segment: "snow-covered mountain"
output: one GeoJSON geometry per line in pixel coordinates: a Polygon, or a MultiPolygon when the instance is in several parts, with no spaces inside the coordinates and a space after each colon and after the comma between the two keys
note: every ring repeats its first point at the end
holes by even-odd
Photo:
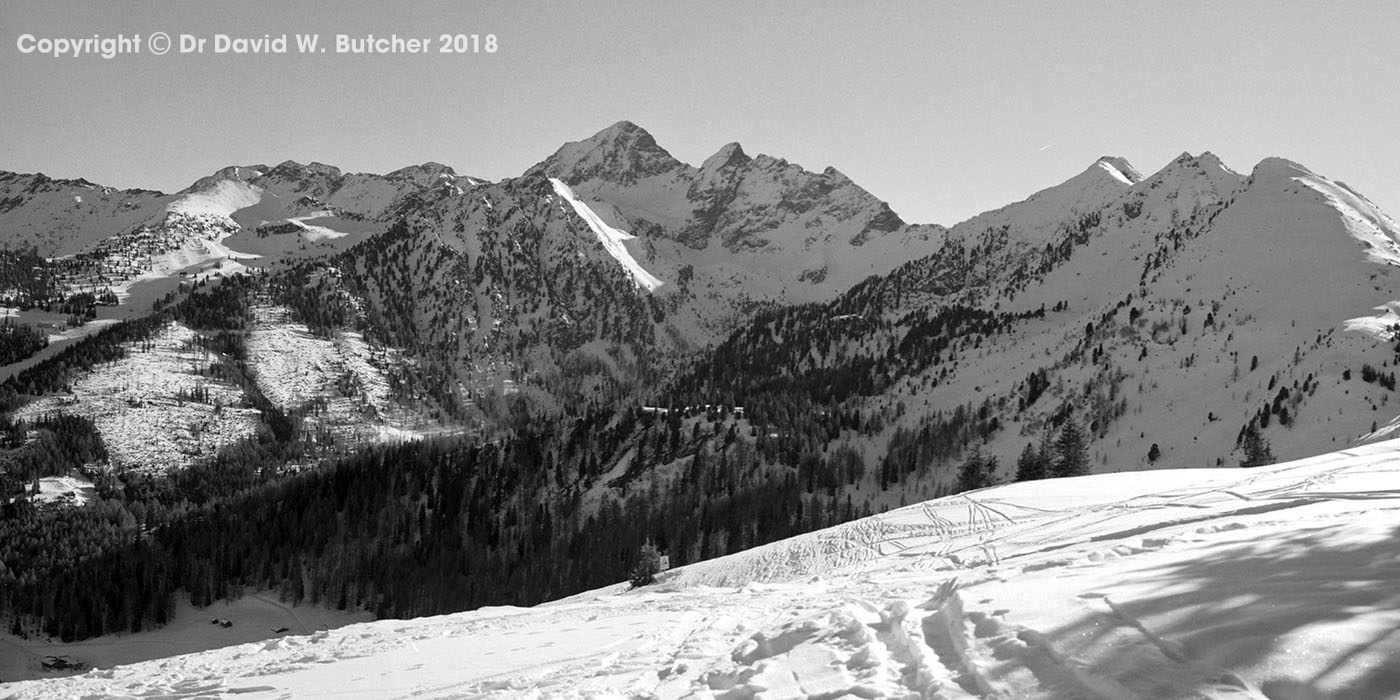
{"type": "Polygon", "coordinates": [[[383,231],[384,225],[369,226],[366,222],[389,221],[414,204],[416,196],[478,184],[480,180],[456,175],[451,168],[433,162],[412,166],[384,175],[343,173],[337,168],[318,163],[303,165],[289,160],[279,165],[228,166],[198,180],[180,193],[166,194],[149,190],[118,190],[81,180],[55,180],[40,174],[23,174],[0,171],[0,227],[6,247],[36,246],[42,255],[59,256],[88,252],[105,240],[141,228],[156,228],[172,216],[186,220],[203,218],[217,228],[262,233],[259,237],[296,232],[304,242],[383,231]],[[235,226],[223,226],[230,219],[235,226]]]}
{"type": "Polygon", "coordinates": [[[1239,463],[1246,435],[1260,434],[1280,458],[1302,457],[1391,434],[1395,308],[1400,292],[1400,226],[1343,184],[1281,159],[1265,159],[1247,176],[1235,173],[1209,153],[1197,157],[1185,154],[1145,179],[1121,159],[1103,158],[1067,182],[954,226],[940,239],[938,252],[903,265],[888,276],[864,282],[826,305],[775,312],[733,335],[685,386],[689,396],[732,395],[736,402],[753,402],[752,387],[772,384],[772,377],[844,376],[847,384],[834,401],[830,383],[802,390],[828,411],[859,410],[899,416],[891,432],[850,441],[888,455],[900,429],[919,436],[914,448],[946,460],[941,482],[952,483],[954,466],[976,442],[998,460],[1002,477],[1010,477],[1025,446],[1043,445],[1069,420],[1089,429],[1096,469],[1217,466],[1239,463]],[[962,313],[987,316],[980,328],[945,330],[962,313]]]}
{"type": "MultiPolygon", "coordinates": [[[[827,299],[869,275],[884,274],[899,263],[929,252],[942,227],[909,225],[883,203],[831,166],[816,174],[780,158],[764,155],[749,157],[738,143],[727,144],[697,167],[677,161],[642,128],[624,120],[583,141],[569,143],[525,174],[559,178],[592,205],[605,220],[647,238],[647,261],[655,259],[665,269],[682,268],[692,290],[717,289],[743,293],[755,301],[793,303],[827,299]]],[[[723,294],[710,293],[707,303],[724,305],[723,294]]]]}
{"type": "Polygon", "coordinates": [[[178,193],[118,192],[81,182],[55,182],[41,176],[6,175],[4,238],[14,245],[47,240],[42,253],[56,256],[61,300],[78,293],[113,294],[119,305],[85,327],[34,316],[64,332],[29,364],[47,359],[111,321],[139,315],[190,285],[240,272],[283,270],[269,316],[305,322],[317,332],[360,332],[396,361],[381,369],[401,400],[421,405],[450,422],[492,430],[510,413],[557,415],[566,405],[601,399],[612,402],[655,382],[667,366],[721,337],[760,307],[831,298],[855,281],[931,249],[939,227],[909,227],[883,204],[830,167],[820,175],[766,155],[752,159],[733,143],[698,168],[676,162],[641,128],[625,121],[562,149],[520,177],[492,184],[432,162],[383,175],[349,174],[322,163],[226,166],[178,193]]]}
{"type": "MultiPolygon", "coordinates": [[[[754,313],[806,302],[827,310],[778,310],[762,343],[802,345],[803,365],[777,369],[778,373],[845,372],[852,358],[891,358],[918,348],[909,332],[935,308],[985,309],[1013,320],[994,338],[963,337],[916,368],[894,371],[856,397],[863,410],[899,411],[894,427],[914,429],[960,406],[992,414],[998,426],[981,434],[1006,473],[1025,444],[1041,441],[1070,417],[1088,426],[1099,465],[1194,466],[1237,462],[1244,432],[1261,432],[1281,456],[1301,456],[1393,431],[1389,399],[1393,282],[1400,228],[1349,187],[1282,159],[1268,159],[1243,176],[1211,154],[1183,155],[1147,177],[1121,158],[1104,157],[1062,184],[951,227],[911,225],[831,167],[818,174],[730,143],[698,167],[679,162],[637,125],[622,121],[582,141],[569,143],[518,178],[489,183],[432,162],[383,175],[349,174],[320,163],[225,167],[177,195],[113,191],[85,183],[6,174],[7,237],[28,241],[37,220],[55,220],[73,234],[51,245],[91,262],[70,277],[71,290],[111,288],[128,305],[144,307],[179,281],[288,263],[281,302],[313,327],[356,331],[414,365],[385,368],[407,402],[428,401],[452,420],[489,427],[520,404],[527,415],[557,415],[565,406],[599,397],[676,402],[664,379],[692,367],[696,349],[732,337],[715,358],[758,353],[764,345],[744,347],[754,313]],[[116,235],[81,243],[109,225],[116,235]],[[83,197],[88,208],[53,210],[83,197]]],[[[686,385],[695,403],[746,403],[731,387],[703,381],[686,385]]],[[[862,446],[883,453],[895,435],[888,430],[862,446]]]]}
{"type": "Polygon", "coordinates": [[[1379,699],[1400,697],[1394,551],[1399,476],[1391,466],[1400,444],[1389,442],[1253,470],[1172,470],[1141,474],[1110,474],[999,487],[933,500],[662,574],[654,585],[629,591],[624,583],[534,608],[493,608],[439,617],[373,622],[90,672],[75,677],[0,686],[3,698],[363,697],[368,698],[763,697],[1100,698],[1379,699]]]}
{"type": "MultiPolygon", "coordinates": [[[[6,497],[23,489],[53,494],[55,478],[93,484],[82,510],[0,502],[0,529],[0,584],[18,637],[64,639],[163,623],[174,596],[202,606],[245,587],[392,615],[541,600],[619,577],[643,538],[655,538],[684,569],[669,582],[724,587],[853,567],[836,589],[874,597],[904,560],[879,547],[865,564],[843,558],[850,542],[829,532],[711,565],[695,562],[1020,475],[1225,467],[1349,450],[1383,459],[1371,443],[1395,435],[1400,226],[1344,184],[1280,158],[1237,173],[1211,154],[1183,155],[1147,176],[1121,158],[1102,157],[1065,182],[948,228],[910,224],[831,167],[819,173],[730,144],[697,167],[676,161],[643,129],[625,121],[558,151],[520,176],[490,183],[430,162],[384,175],[347,174],[321,163],[226,167],[175,195],[108,192],[91,185],[9,175],[0,223],[23,244],[54,220],[53,259],[14,258],[3,267],[19,318],[49,337],[0,389],[6,497]],[[48,519],[82,521],[102,533],[50,558],[48,519]],[[228,522],[276,523],[285,546],[262,552],[228,522]],[[21,279],[31,265],[67,286],[59,299],[25,297],[21,279]],[[92,209],[57,212],[82,191],[105,192],[92,209]],[[76,596],[77,581],[113,589],[104,597],[76,596]],[[94,308],[109,289],[120,306],[94,308]]],[[[1131,623],[1104,623],[1104,635],[1134,656],[1047,640],[1072,621],[1033,614],[1005,624],[981,598],[960,597],[981,616],[956,617],[947,590],[925,616],[857,605],[839,622],[830,599],[813,599],[812,636],[777,626],[736,655],[730,651],[758,629],[681,627],[716,644],[683,666],[646,669],[669,693],[682,687],[737,698],[787,668],[816,695],[928,689],[945,677],[943,695],[1154,697],[1114,664],[1144,661],[1161,687],[1305,697],[1315,688],[1368,688],[1368,676],[1239,675],[1243,660],[1189,654],[1173,643],[1129,642],[1131,623]],[[838,655],[845,671],[817,680],[810,659],[838,655]],[[953,617],[972,627],[962,638],[937,630],[953,617]]],[[[1259,501],[1228,517],[1269,514],[1275,477],[1206,469],[1030,484],[949,500],[842,533],[905,527],[960,549],[910,559],[994,577],[1001,559],[1112,558],[1033,513],[1056,511],[1089,536],[1128,546],[1144,527],[1176,529],[1179,491],[1235,478],[1228,490],[1182,494],[1193,512],[1225,512],[1224,500],[1259,501]],[[1134,512],[1119,530],[1097,530],[1090,513],[1134,512]],[[1016,544],[978,559],[971,546],[1005,535],[1016,544]],[[1079,511],[1078,484],[1106,495],[1079,511]],[[975,495],[1009,493],[1004,509],[975,495]]],[[[1019,569],[1026,586],[980,579],[989,600],[1046,584],[1070,565],[1019,569]]],[[[1314,485],[1357,477],[1350,468],[1309,476],[1299,503],[1328,499],[1314,485]]],[[[722,594],[704,587],[671,594],[704,613],[722,594]]],[[[453,679],[451,693],[499,690],[480,675],[453,679]]],[[[200,689],[184,670],[149,690],[200,689]]],[[[498,621],[547,619],[518,614],[465,622],[490,632],[498,621]]],[[[1210,557],[1231,530],[1198,532],[1210,557]]],[[[284,658],[249,652],[246,663],[281,669],[284,658]]],[[[387,628],[366,628],[365,655],[387,628]]],[[[635,684],[606,676],[601,694],[635,684]]],[[[1141,625],[1174,624],[1179,607],[1141,625]]],[[[284,646],[315,650],[334,635],[284,646]]]]}
{"type": "Polygon", "coordinates": [[[395,344],[426,346],[434,384],[449,388],[442,400],[467,416],[484,410],[488,423],[505,410],[493,405],[503,400],[526,403],[531,413],[556,414],[564,404],[624,395],[653,380],[659,367],[679,361],[738,326],[758,308],[832,298],[857,281],[933,249],[941,227],[907,226],[891,209],[831,168],[818,175],[768,155],[751,158],[733,143],[698,168],[676,161],[642,128],[623,121],[583,141],[568,144],[520,177],[458,190],[454,196],[416,198],[411,209],[402,207],[404,227],[302,273],[318,281],[321,298],[347,300],[346,312],[395,344]]]}
{"type": "Polygon", "coordinates": [[[229,166],[193,183],[167,209],[167,218],[173,215],[210,217],[212,226],[228,228],[232,237],[224,243],[231,248],[266,258],[264,265],[293,253],[324,253],[341,251],[371,235],[383,232],[389,223],[426,200],[460,192],[481,183],[476,179],[458,175],[450,168],[434,162],[411,166],[384,175],[345,173],[335,167],[315,162],[305,165],[290,160],[277,165],[229,166]]]}

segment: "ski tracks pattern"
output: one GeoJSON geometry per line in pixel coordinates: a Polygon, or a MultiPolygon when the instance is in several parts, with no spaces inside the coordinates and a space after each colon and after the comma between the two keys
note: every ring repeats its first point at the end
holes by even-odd
{"type": "Polygon", "coordinates": [[[1106,597],[1085,596],[1085,604],[1099,606],[1101,619],[1113,630],[1103,638],[1110,644],[1139,643],[1141,647],[1133,668],[1101,668],[1061,651],[1046,633],[1007,622],[1004,611],[966,610],[955,578],[941,583],[924,603],[912,605],[904,598],[878,604],[859,598],[803,619],[788,621],[750,636],[735,647],[729,663],[709,670],[688,691],[674,686],[662,696],[749,700],[757,698],[927,698],[940,700],[1145,700],[1160,698],[1267,700],[1259,692],[1232,674],[1192,662],[1178,646],[1156,635],[1106,597]]]}

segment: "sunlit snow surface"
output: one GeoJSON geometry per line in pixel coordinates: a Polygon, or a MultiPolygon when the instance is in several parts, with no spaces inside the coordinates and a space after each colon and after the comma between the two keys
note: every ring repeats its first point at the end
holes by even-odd
{"type": "Polygon", "coordinates": [[[609,254],[619,262],[630,274],[637,285],[652,292],[664,283],[645,270],[632,256],[622,242],[636,237],[628,233],[611,227],[600,218],[583,202],[577,196],[570,187],[557,178],[550,178],[555,192],[569,203],[578,215],[588,224],[609,254]]]}
{"type": "Polygon", "coordinates": [[[77,506],[85,505],[93,500],[95,496],[94,484],[90,481],[81,477],[63,476],[52,476],[39,479],[40,490],[33,500],[42,503],[70,503],[77,506]]]}
{"type": "Polygon", "coordinates": [[[203,191],[187,194],[167,206],[167,212],[196,216],[205,216],[228,217],[238,210],[255,205],[261,201],[263,193],[262,189],[242,181],[224,179],[203,191]]]}
{"type": "Polygon", "coordinates": [[[88,673],[78,677],[0,686],[0,698],[244,697],[249,698],[697,697],[1178,698],[1394,698],[1400,690],[1400,442],[1387,442],[1273,467],[1124,473],[1005,486],[932,501],[667,573],[658,585],[629,593],[622,585],[532,609],[494,609],[407,621],[389,620],[88,673]]]}
{"type": "Polygon", "coordinates": [[[1142,178],[1139,174],[1135,180],[1124,174],[1125,165],[1126,161],[1112,162],[1108,159],[1102,158],[1093,165],[1103,170],[1116,180],[1125,185],[1131,185],[1142,178]]]}

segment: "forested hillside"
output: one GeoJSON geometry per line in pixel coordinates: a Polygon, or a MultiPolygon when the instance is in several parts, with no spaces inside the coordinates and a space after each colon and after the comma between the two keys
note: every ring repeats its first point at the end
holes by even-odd
{"type": "Polygon", "coordinates": [[[680,563],[715,556],[868,513],[870,506],[838,488],[857,481],[864,468],[857,456],[797,464],[798,451],[786,441],[766,438],[728,411],[660,418],[637,407],[583,405],[569,419],[488,444],[468,437],[365,448],[307,471],[291,467],[318,449],[299,426],[300,415],[282,413],[263,398],[249,372],[242,343],[253,296],[266,292],[265,280],[236,276],[211,289],[201,289],[142,321],[118,324],[15,378],[3,387],[9,407],[63,387],[77,374],[135,351],[165,324],[179,322],[200,330],[200,340],[221,356],[218,371],[241,382],[263,425],[255,437],[229,446],[209,462],[166,473],[102,470],[104,448],[90,421],[60,414],[27,424],[10,423],[11,445],[5,454],[11,493],[49,474],[85,473],[97,482],[98,503],[84,508],[38,506],[23,497],[6,505],[0,523],[0,608],[9,612],[12,631],[72,640],[116,630],[138,630],[166,622],[178,594],[201,606],[251,587],[280,589],[289,601],[363,607],[385,616],[420,615],[488,604],[531,604],[624,577],[643,539],[660,542],[680,563]]]}

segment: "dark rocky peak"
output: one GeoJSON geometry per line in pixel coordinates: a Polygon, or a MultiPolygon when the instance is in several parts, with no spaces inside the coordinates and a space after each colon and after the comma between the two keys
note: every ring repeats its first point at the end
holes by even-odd
{"type": "Polygon", "coordinates": [[[338,179],[343,174],[339,168],[316,162],[304,165],[291,160],[287,160],[273,168],[263,176],[276,179],[303,179],[313,176],[321,176],[331,179],[338,179]]]}
{"type": "Polygon", "coordinates": [[[760,154],[754,158],[752,162],[755,168],[767,170],[771,169],[778,170],[786,169],[790,165],[788,161],[784,159],[771,156],[767,154],[760,154]]]}
{"type": "Polygon", "coordinates": [[[230,180],[252,181],[267,174],[269,170],[269,166],[261,164],[240,166],[232,165],[221,168],[210,175],[197,180],[180,193],[184,194],[206,190],[221,181],[230,180]]]}
{"type": "Polygon", "coordinates": [[[99,186],[83,178],[71,179],[51,178],[43,173],[26,174],[8,171],[0,171],[0,183],[12,187],[18,183],[31,192],[76,188],[85,189],[95,189],[99,186]]]}
{"type": "Polygon", "coordinates": [[[391,180],[407,181],[422,187],[432,187],[444,181],[454,182],[458,176],[454,169],[449,166],[439,163],[431,161],[422,164],[409,166],[393,171],[385,177],[391,180]]]}
{"type": "Polygon", "coordinates": [[[560,178],[571,184],[594,178],[622,184],[629,184],[644,178],[686,169],[686,165],[677,160],[657,144],[654,138],[642,128],[628,121],[621,121],[582,141],[567,143],[548,158],[530,169],[525,175],[541,175],[560,178]]]}
{"type": "Polygon", "coordinates": [[[313,161],[306,166],[307,171],[315,174],[327,176],[331,178],[338,178],[342,175],[342,171],[337,167],[313,161]]]}
{"type": "Polygon", "coordinates": [[[838,187],[848,184],[855,184],[846,175],[832,166],[829,166],[822,171],[822,175],[834,185],[838,187]]]}
{"type": "Polygon", "coordinates": [[[732,142],[719,149],[716,153],[705,160],[700,169],[703,174],[718,170],[740,168],[747,165],[752,161],[737,142],[732,142]]]}
{"type": "Polygon", "coordinates": [[[1205,152],[1198,156],[1185,152],[1155,173],[1139,182],[1134,189],[1141,193],[1161,188],[1167,192],[1194,192],[1206,198],[1220,200],[1226,199],[1244,183],[1245,178],[1227,167],[1213,153],[1205,152]]]}

